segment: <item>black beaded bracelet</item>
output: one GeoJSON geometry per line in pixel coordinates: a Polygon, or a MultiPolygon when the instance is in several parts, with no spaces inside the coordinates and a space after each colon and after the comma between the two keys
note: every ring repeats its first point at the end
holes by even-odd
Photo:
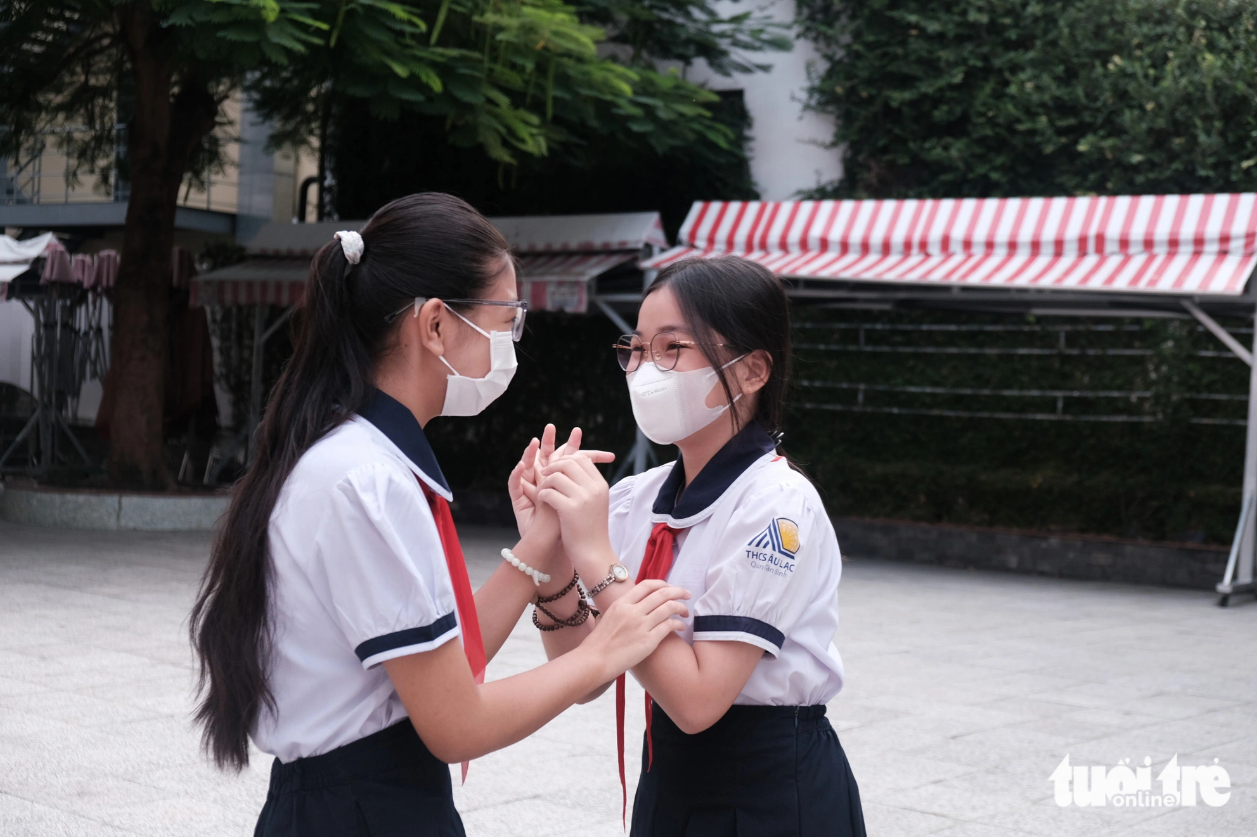
{"type": "Polygon", "coordinates": [[[534,610],[532,614],[532,619],[534,626],[543,631],[554,631],[566,627],[575,627],[583,624],[591,615],[597,615],[582,598],[578,603],[577,611],[571,616],[565,619],[559,618],[539,603],[534,603],[534,610]],[[538,609],[555,623],[551,625],[542,625],[539,620],[537,614],[538,609]]]}
{"type": "Polygon", "coordinates": [[[535,601],[538,603],[552,603],[560,600],[569,592],[576,587],[579,582],[579,578],[578,573],[574,572],[572,579],[562,590],[557,593],[547,597],[542,597],[538,596],[535,601]]]}

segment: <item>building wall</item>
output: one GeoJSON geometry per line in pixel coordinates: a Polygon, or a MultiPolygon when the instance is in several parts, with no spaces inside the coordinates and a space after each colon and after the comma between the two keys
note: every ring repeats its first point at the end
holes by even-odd
{"type": "MultiPolygon", "coordinates": [[[[685,72],[687,78],[716,90],[741,90],[753,121],[751,129],[751,171],[764,200],[783,200],[792,198],[800,191],[841,177],[842,169],[838,150],[823,147],[833,139],[835,126],[832,117],[808,111],[803,107],[808,83],[808,66],[819,59],[811,41],[795,36],[793,51],[785,53],[753,53],[749,55],[758,63],[772,64],[772,69],[766,72],[728,77],[717,75],[703,62],[696,63],[685,72]]],[[[721,0],[715,7],[725,17],[752,11],[785,22],[794,22],[796,4],[791,0],[770,0],[766,2],[721,0]]]]}

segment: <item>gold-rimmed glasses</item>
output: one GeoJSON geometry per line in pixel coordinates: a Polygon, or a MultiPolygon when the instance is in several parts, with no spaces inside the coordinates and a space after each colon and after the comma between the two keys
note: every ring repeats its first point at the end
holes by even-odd
{"type": "MultiPolygon", "coordinates": [[[[659,332],[647,343],[637,335],[622,335],[614,346],[619,364],[626,373],[634,372],[638,368],[649,353],[649,361],[655,363],[661,370],[670,371],[676,367],[682,350],[699,347],[698,341],[681,339],[678,335],[672,332],[659,332]]],[[[728,344],[713,344],[720,347],[728,344]]]]}

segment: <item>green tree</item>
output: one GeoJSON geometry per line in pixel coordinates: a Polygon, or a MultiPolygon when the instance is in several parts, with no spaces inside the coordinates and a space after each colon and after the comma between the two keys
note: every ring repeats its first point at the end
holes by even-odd
{"type": "Polygon", "coordinates": [[[125,175],[130,191],[115,302],[112,360],[116,400],[111,417],[110,473],[113,480],[159,486],[169,484],[161,439],[168,269],[178,191],[185,178],[218,162],[214,129],[223,123],[223,104],[233,91],[246,89],[262,112],[277,121],[276,143],[305,141],[327,124],[329,109],[337,98],[363,100],[376,115],[411,110],[441,119],[448,142],[477,149],[502,164],[545,153],[564,138],[555,113],[667,136],[673,141],[728,142],[730,130],[709,118],[705,105],[715,97],[674,75],[632,69],[598,55],[599,28],[583,24],[561,0],[451,0],[406,4],[376,0],[147,0],[140,2],[30,0],[5,4],[0,14],[0,44],[5,80],[0,92],[0,153],[12,156],[39,143],[58,126],[86,126],[86,140],[59,133],[63,148],[83,171],[114,159],[115,123],[126,123],[125,175]]]}
{"type": "Polygon", "coordinates": [[[1257,189],[1257,6],[1243,0],[959,0],[950,4],[919,0],[799,0],[802,30],[816,41],[827,64],[813,79],[811,106],[838,117],[834,146],[844,148],[844,179],[819,191],[826,195],[862,197],[922,197],[1236,191],[1257,189]]]}
{"type": "MultiPolygon", "coordinates": [[[[374,115],[362,101],[341,102],[336,108],[326,146],[332,168],[331,203],[341,218],[364,217],[377,205],[400,194],[427,189],[454,192],[492,214],[548,214],[659,210],[672,234],[696,198],[755,199],[757,195],[745,151],[750,118],[739,95],[703,93],[702,104],[728,132],[714,138],[696,134],[685,119],[673,119],[660,131],[658,119],[616,119],[601,112],[555,106],[552,125],[563,142],[561,153],[524,158],[494,168],[472,165],[473,151],[440,143],[444,120],[417,112],[374,115]]],[[[711,0],[592,0],[577,7],[581,23],[599,26],[606,33],[607,53],[634,72],[684,90],[680,79],[661,70],[665,67],[686,67],[700,60],[724,76],[767,70],[772,52],[791,49],[788,27],[746,10],[722,17],[711,0]]],[[[659,107],[660,91],[639,87],[635,100],[646,114],[659,107]]]]}

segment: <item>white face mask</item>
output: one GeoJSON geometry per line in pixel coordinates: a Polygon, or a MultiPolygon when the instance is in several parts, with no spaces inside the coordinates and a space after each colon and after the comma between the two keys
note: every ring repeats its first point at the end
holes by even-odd
{"type": "MultiPolygon", "coordinates": [[[[706,407],[706,399],[718,379],[716,371],[710,367],[688,371],[662,371],[654,362],[644,362],[627,377],[633,413],[638,426],[647,438],[658,444],[672,444],[689,436],[712,423],[728,409],[728,404],[713,408],[706,407]]],[[[745,356],[740,356],[721,367],[725,368],[745,356]]],[[[741,398],[740,392],[733,401],[741,398]]]]}
{"type": "Polygon", "coordinates": [[[484,378],[472,378],[461,376],[443,356],[439,359],[454,373],[447,377],[447,389],[442,410],[440,416],[473,416],[480,413],[505,392],[515,372],[517,364],[511,331],[498,331],[486,332],[452,309],[448,309],[476,331],[490,340],[490,369],[484,378]]]}

